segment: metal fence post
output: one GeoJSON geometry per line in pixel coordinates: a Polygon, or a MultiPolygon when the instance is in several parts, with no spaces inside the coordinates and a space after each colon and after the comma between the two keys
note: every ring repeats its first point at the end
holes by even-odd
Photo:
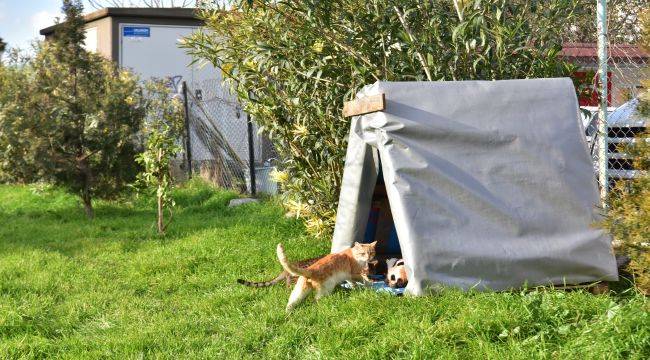
{"type": "Polygon", "coordinates": [[[191,179],[192,177],[192,159],[191,146],[191,142],[190,135],[191,137],[190,124],[190,113],[188,103],[188,92],[187,85],[184,80],[182,84],[183,90],[184,105],[185,115],[185,121],[186,143],[186,154],[188,170],[188,178],[191,179]]]}
{"type": "Polygon", "coordinates": [[[249,113],[246,114],[247,124],[248,140],[249,162],[249,166],[251,189],[251,195],[256,196],[256,185],[255,166],[254,141],[253,129],[253,125],[252,120],[249,113]]]}
{"type": "Polygon", "coordinates": [[[600,87],[599,91],[600,95],[600,101],[598,113],[598,172],[598,178],[600,185],[600,197],[603,208],[607,207],[608,188],[609,184],[607,170],[608,172],[608,128],[607,117],[608,95],[607,85],[608,80],[607,75],[608,62],[607,41],[607,0],[597,0],[597,20],[598,42],[598,58],[599,64],[598,68],[600,87]]]}

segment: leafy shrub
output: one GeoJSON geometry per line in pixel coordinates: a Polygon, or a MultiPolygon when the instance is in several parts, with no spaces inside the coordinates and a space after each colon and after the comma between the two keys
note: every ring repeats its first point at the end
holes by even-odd
{"type": "Polygon", "coordinates": [[[118,70],[116,65],[100,56],[86,51],[82,46],[85,34],[80,1],[63,0],[63,10],[67,19],[59,25],[53,39],[40,45],[34,58],[22,66],[3,70],[1,83],[12,85],[0,110],[0,167],[9,180],[24,182],[43,180],[61,185],[80,196],[88,217],[94,217],[92,202],[93,196],[108,196],[114,194],[134,179],[139,167],[133,160],[137,152],[136,136],[146,112],[137,78],[126,71],[118,70]]]}
{"type": "Polygon", "coordinates": [[[29,65],[30,59],[21,57],[18,50],[8,55],[6,65],[0,64],[0,113],[0,182],[30,182],[38,178],[38,171],[32,154],[28,151],[31,141],[28,136],[30,129],[30,123],[17,118],[14,114],[23,110],[17,109],[12,109],[12,106],[21,104],[24,100],[30,79],[34,77],[33,70],[29,65]]]}
{"type": "Polygon", "coordinates": [[[573,70],[557,57],[562,45],[561,34],[579,9],[573,0],[557,0],[536,2],[493,0],[462,1],[436,0],[431,1],[401,0],[392,1],[358,0],[251,1],[242,1],[232,12],[206,8],[201,14],[211,31],[196,34],[187,39],[185,45],[192,53],[218,66],[244,106],[274,142],[284,161],[281,172],[274,174],[282,182],[285,204],[291,214],[306,218],[308,230],[318,235],[329,233],[334,223],[350,121],[341,116],[342,101],[351,99],[362,86],[378,81],[506,79],[565,76],[573,70]]]}
{"type": "Polygon", "coordinates": [[[635,159],[634,168],[643,171],[639,177],[629,182],[621,183],[610,193],[610,206],[605,223],[605,227],[612,235],[615,241],[620,244],[621,250],[631,257],[629,268],[635,276],[635,281],[638,288],[650,295],[650,140],[650,132],[639,136],[639,141],[624,150],[635,159]]]}

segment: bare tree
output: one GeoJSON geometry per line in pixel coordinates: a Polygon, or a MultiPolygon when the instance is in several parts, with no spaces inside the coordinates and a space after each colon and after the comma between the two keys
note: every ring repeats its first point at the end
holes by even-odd
{"type": "Polygon", "coordinates": [[[152,8],[175,7],[192,7],[196,6],[197,0],[89,0],[89,4],[95,9],[99,9],[107,7],[148,7],[152,8]]]}
{"type": "MultiPolygon", "coordinates": [[[[648,8],[648,0],[609,0],[607,17],[608,39],[611,43],[626,43],[633,44],[639,41],[641,32],[640,15],[644,10],[648,8]]],[[[596,28],[596,9],[595,2],[591,0],[575,0],[580,5],[581,13],[569,24],[565,36],[565,41],[570,42],[582,42],[591,43],[596,42],[597,31],[596,28]]]]}

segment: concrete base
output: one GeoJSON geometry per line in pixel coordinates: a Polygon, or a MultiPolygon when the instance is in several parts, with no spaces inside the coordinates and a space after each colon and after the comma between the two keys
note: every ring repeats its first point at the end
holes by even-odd
{"type": "Polygon", "coordinates": [[[238,199],[232,199],[229,203],[228,207],[234,207],[249,203],[255,203],[260,201],[258,199],[248,198],[240,198],[238,199]]]}

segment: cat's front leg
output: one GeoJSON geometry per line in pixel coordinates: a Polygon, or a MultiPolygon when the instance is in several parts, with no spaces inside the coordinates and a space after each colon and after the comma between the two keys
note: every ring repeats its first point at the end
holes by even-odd
{"type": "Polygon", "coordinates": [[[355,274],[352,278],[353,281],[362,282],[365,286],[373,281],[369,278],[369,268],[366,266],[365,268],[361,269],[360,273],[355,274]]]}
{"type": "Polygon", "coordinates": [[[361,275],[361,277],[364,282],[365,283],[369,283],[373,281],[369,278],[370,270],[368,266],[367,266],[362,270],[361,275]]]}

